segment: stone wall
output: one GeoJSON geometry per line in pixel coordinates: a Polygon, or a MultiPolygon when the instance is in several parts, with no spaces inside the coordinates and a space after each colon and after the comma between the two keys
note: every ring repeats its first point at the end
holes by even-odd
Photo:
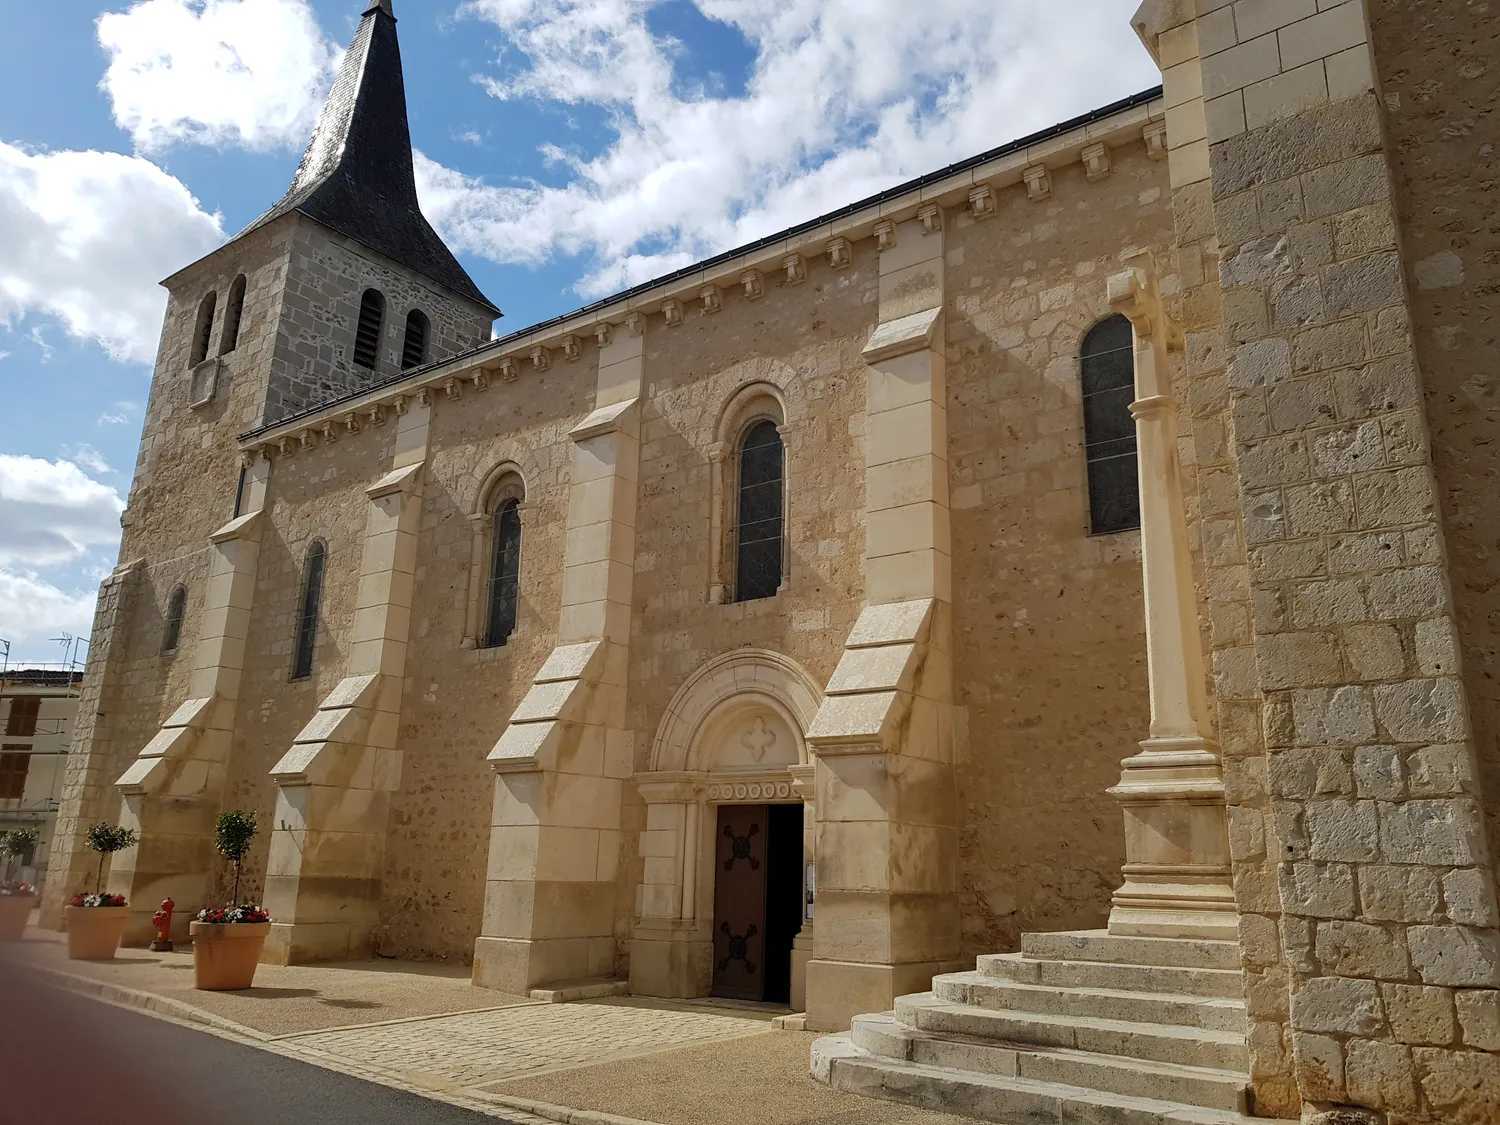
{"type": "Polygon", "coordinates": [[[488,341],[493,314],[388,261],[365,247],[297,215],[288,246],[282,313],[266,394],[263,421],[269,423],[400,373],[407,314],[418,308],[429,318],[428,359],[443,359],[488,341]],[[378,289],[386,298],[378,360],[373,370],[356,366],[351,360],[363,293],[370,288],[378,289]]]}
{"type": "Polygon", "coordinates": [[[954,633],[957,704],[968,714],[967,752],[960,741],[961,880],[965,955],[1016,949],[1022,932],[1102,927],[1124,855],[1118,805],[1104,792],[1119,780],[1119,764],[1149,732],[1138,531],[1091,536],[1083,435],[1079,351],[1085,333],[1109,312],[1105,283],[1128,253],[1153,250],[1172,290],[1172,219],[1165,166],[1136,145],[1111,151],[1112,173],[1097,184],[1088,182],[1082,165],[1052,172],[1050,198],[1034,202],[1021,190],[1002,193],[992,218],[950,212],[947,225],[950,478],[954,561],[954,633]]]}
{"type": "MultiPolygon", "coordinates": [[[[1493,86],[1500,49],[1500,9],[1471,3],[1441,19],[1428,4],[1382,0],[1371,5],[1373,42],[1381,89],[1417,358],[1421,373],[1446,538],[1465,682],[1483,792],[1500,795],[1500,532],[1500,506],[1493,501],[1500,456],[1493,437],[1500,415],[1492,358],[1500,344],[1500,325],[1493,310],[1500,287],[1500,259],[1495,250],[1497,191],[1494,163],[1500,135],[1493,121],[1493,86]]],[[[1500,849],[1500,799],[1486,804],[1491,850],[1500,849]]]]}

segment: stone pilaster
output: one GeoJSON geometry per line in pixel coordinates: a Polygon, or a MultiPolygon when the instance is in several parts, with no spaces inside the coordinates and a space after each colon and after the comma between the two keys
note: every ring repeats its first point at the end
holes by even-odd
{"type": "Polygon", "coordinates": [[[1132,322],[1135,353],[1136,400],[1130,408],[1137,425],[1143,577],[1151,719],[1149,737],[1125,763],[1121,782],[1110,791],[1124,807],[1126,840],[1125,884],[1115,892],[1108,929],[1118,935],[1233,939],[1237,926],[1230,874],[1226,820],[1218,747],[1211,735],[1178,444],[1177,403],[1171,388],[1168,349],[1179,332],[1162,302],[1154,265],[1147,254],[1128,260],[1128,271],[1109,279],[1111,307],[1132,322]]]}
{"type": "Polygon", "coordinates": [[[67,759],[63,792],[53,834],[40,920],[43,927],[55,929],[62,925],[62,911],[67,898],[78,891],[93,889],[98,857],[85,846],[88,826],[115,814],[117,807],[110,768],[113,746],[110,719],[115,708],[129,644],[125,626],[143,570],[140,560],[120,565],[101,585],[94,615],[89,656],[78,702],[72,743],[67,759]]]}
{"type": "Polygon", "coordinates": [[[479,985],[519,994],[544,983],[611,975],[615,967],[614,915],[624,781],[633,770],[633,738],[626,726],[625,705],[634,559],[644,336],[618,328],[600,349],[596,409],[572,431],[573,449],[559,641],[488,758],[496,776],[486,896],[481,935],[475,943],[473,979],[479,985]]]}
{"type": "Polygon", "coordinates": [[[425,397],[413,401],[399,417],[392,471],[366,490],[369,505],[347,673],[270,772],[278,790],[266,880],[265,905],[274,920],[262,960],[282,964],[361,958],[369,954],[379,909],[391,796],[400,784],[401,758],[397,741],[408,642],[430,409],[425,397]]]}
{"type": "Polygon", "coordinates": [[[210,536],[212,552],[201,628],[187,700],[174,712],[116,783],[123,797],[119,823],[139,833],[138,845],[117,855],[108,881],[111,892],[127,896],[133,916],[124,938],[128,944],[145,944],[155,936],[150,916],[163,899],[175,900],[182,938],[193,914],[205,905],[216,859],[212,845],[216,818],[220,812],[231,751],[260,549],[260,536],[270,463],[257,457],[248,468],[241,515],[210,536]]]}
{"type": "Polygon", "coordinates": [[[845,1029],[854,1014],[889,1009],[896,996],[923,990],[958,957],[957,838],[952,752],[951,582],[943,309],[943,226],[912,220],[889,226],[881,240],[880,321],[867,346],[866,490],[867,494],[866,607],[855,625],[807,738],[816,755],[816,923],[812,956],[806,967],[807,1027],[819,1030],[845,1029]]]}

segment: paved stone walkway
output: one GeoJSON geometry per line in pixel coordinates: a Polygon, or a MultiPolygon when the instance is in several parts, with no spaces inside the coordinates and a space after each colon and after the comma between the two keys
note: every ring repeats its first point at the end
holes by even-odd
{"type": "Polygon", "coordinates": [[[659,1002],[623,999],[606,1001],[524,1005],[496,1011],[469,1013],[354,1029],[307,1033],[283,1041],[403,1076],[407,1081],[469,1087],[516,1077],[766,1031],[769,1017],[760,1013],[670,1005],[659,1002]]]}

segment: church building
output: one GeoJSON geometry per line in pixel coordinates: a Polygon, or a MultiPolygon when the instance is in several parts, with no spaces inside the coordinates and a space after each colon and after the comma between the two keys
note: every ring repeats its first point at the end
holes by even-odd
{"type": "Polygon", "coordinates": [[[222,810],[254,811],[262,828],[244,878],[275,919],[264,958],[282,964],[396,957],[471,963],[475,984],[513,994],[585,981],[605,993],[775,1002],[817,1032],[812,1074],[835,1086],[1000,1121],[1206,1125],[1297,1117],[1330,1125],[1475,1125],[1500,1121],[1500,552],[1495,79],[1500,17],[1489,5],[1368,0],[1146,0],[1133,22],[1164,84],[1055,126],[996,148],[549,321],[491,338],[498,312],[420,213],[392,0],[371,0],[289,191],[246,230],[174,275],[117,568],[102,586],[42,907],[46,926],[93,869],[83,833],[102,820],[140,832],[107,876],[135,911],[127,944],[146,944],[154,908],[170,895],[182,920],[229,893],[211,838],[222,810]]]}

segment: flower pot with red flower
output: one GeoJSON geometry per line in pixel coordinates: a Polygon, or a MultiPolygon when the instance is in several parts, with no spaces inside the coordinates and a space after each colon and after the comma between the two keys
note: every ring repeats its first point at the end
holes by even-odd
{"type": "Polygon", "coordinates": [[[193,942],[195,985],[198,990],[221,991],[243,990],[252,987],[262,950],[271,928],[270,915],[260,906],[237,903],[242,862],[257,831],[255,815],[236,811],[221,814],[216,827],[216,849],[234,864],[234,905],[228,908],[213,906],[202,910],[189,927],[193,942]]]}
{"type": "Polygon", "coordinates": [[[125,896],[101,893],[104,861],[107,856],[134,845],[139,838],[134,831],[109,824],[91,826],[87,834],[88,847],[100,854],[95,894],[75,894],[63,912],[67,931],[69,958],[73,960],[110,960],[114,958],[131,913],[125,896]]]}
{"type": "Polygon", "coordinates": [[[0,834],[0,853],[4,858],[4,874],[0,881],[0,942],[20,941],[37,898],[35,887],[19,878],[19,872],[32,862],[39,838],[36,828],[24,828],[0,834]]]}

